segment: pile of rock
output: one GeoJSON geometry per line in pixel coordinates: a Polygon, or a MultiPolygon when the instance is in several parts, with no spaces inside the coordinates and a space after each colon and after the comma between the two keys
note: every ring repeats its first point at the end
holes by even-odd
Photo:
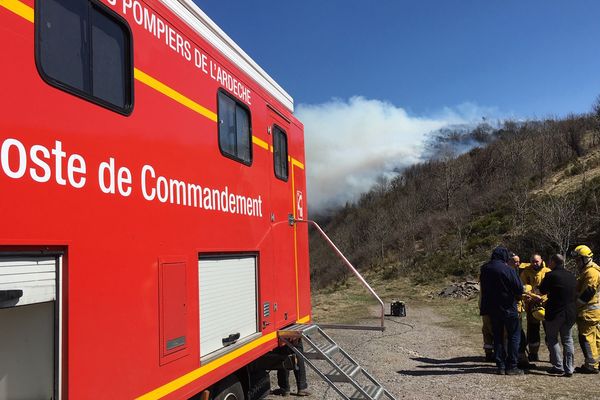
{"type": "Polygon", "coordinates": [[[442,290],[439,294],[440,297],[449,298],[471,298],[477,296],[480,291],[480,286],[478,282],[472,281],[465,281],[467,282],[455,283],[449,286],[442,290]]]}

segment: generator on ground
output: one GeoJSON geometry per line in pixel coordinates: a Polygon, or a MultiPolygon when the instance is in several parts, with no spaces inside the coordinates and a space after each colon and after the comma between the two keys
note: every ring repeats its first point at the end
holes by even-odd
{"type": "Polygon", "coordinates": [[[404,302],[396,300],[397,301],[392,301],[390,304],[390,314],[391,316],[400,317],[406,317],[406,307],[404,302]]]}

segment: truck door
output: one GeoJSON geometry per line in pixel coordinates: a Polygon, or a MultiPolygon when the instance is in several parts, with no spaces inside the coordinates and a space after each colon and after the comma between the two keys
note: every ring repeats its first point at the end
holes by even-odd
{"type": "Polygon", "coordinates": [[[273,168],[270,172],[271,190],[271,203],[272,247],[274,251],[274,279],[276,298],[273,305],[274,317],[276,328],[288,325],[296,321],[297,317],[297,274],[294,256],[294,243],[293,228],[289,223],[289,218],[293,213],[293,207],[291,169],[288,152],[288,146],[289,122],[277,113],[270,109],[269,129],[271,140],[270,148],[273,168]]]}
{"type": "Polygon", "coordinates": [[[12,255],[0,254],[0,398],[13,399],[58,399],[58,365],[57,361],[58,337],[57,276],[60,257],[12,255]]]}

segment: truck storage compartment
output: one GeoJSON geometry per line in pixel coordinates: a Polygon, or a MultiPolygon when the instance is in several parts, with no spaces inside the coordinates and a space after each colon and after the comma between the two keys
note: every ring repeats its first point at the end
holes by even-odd
{"type": "Polygon", "coordinates": [[[9,257],[0,255],[0,398],[19,400],[24,399],[56,399],[55,369],[56,327],[56,287],[57,257],[9,257]]]}
{"type": "Polygon", "coordinates": [[[200,356],[203,357],[236,343],[258,332],[257,311],[257,268],[255,256],[237,256],[235,257],[200,257],[199,264],[200,334],[200,356]]]}

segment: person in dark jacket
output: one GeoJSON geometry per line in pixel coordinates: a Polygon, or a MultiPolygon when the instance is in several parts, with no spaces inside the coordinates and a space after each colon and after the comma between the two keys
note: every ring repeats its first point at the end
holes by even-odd
{"type": "Polygon", "coordinates": [[[509,252],[505,247],[497,247],[493,252],[490,261],[481,267],[481,299],[480,314],[491,316],[494,339],[494,349],[498,374],[517,375],[523,374],[523,370],[517,368],[518,352],[520,337],[519,322],[517,308],[517,301],[523,293],[523,288],[519,277],[514,269],[508,266],[509,252]],[[504,335],[505,331],[507,336],[507,349],[504,348],[504,335]]]}
{"type": "Polygon", "coordinates": [[[539,287],[540,293],[546,295],[548,299],[545,305],[545,317],[544,326],[546,334],[546,342],[550,355],[551,368],[547,371],[549,374],[570,377],[574,374],[574,347],[572,335],[572,328],[575,322],[576,312],[576,277],[564,268],[564,257],[556,253],[551,257],[549,266],[552,272],[547,273],[539,287]],[[564,352],[564,358],[561,353],[561,349],[558,340],[559,333],[564,352]]]}
{"type": "MultiPolygon", "coordinates": [[[[300,397],[309,396],[310,394],[307,390],[308,386],[307,382],[305,364],[303,358],[296,356],[295,357],[294,373],[296,381],[297,391],[295,395],[300,397]]],[[[289,371],[284,368],[279,368],[277,371],[277,380],[279,388],[272,391],[271,394],[287,397],[290,393],[289,371]]],[[[301,339],[292,340],[291,343],[300,353],[304,353],[303,345],[301,339]]],[[[285,346],[282,350],[292,355],[293,351],[285,346]]]]}

